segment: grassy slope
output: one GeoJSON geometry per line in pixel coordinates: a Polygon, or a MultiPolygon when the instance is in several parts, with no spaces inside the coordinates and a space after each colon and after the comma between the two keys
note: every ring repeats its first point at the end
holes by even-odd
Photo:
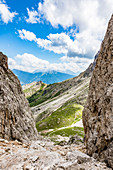
{"type": "Polygon", "coordinates": [[[53,131],[46,134],[47,135],[51,137],[53,136],[60,135],[65,137],[74,136],[76,134],[81,137],[83,138],[84,136],[84,129],[81,127],[68,127],[64,129],[58,129],[53,131]]]}
{"type": "Polygon", "coordinates": [[[31,107],[38,105],[48,100],[60,95],[61,94],[70,89],[74,86],[76,86],[81,83],[82,83],[84,79],[83,78],[84,76],[85,78],[84,73],[81,73],[79,76],[69,79],[59,83],[56,83],[48,85],[47,86],[46,88],[36,92],[36,93],[29,97],[28,96],[28,100],[29,102],[31,107]]]}
{"type": "Polygon", "coordinates": [[[47,132],[46,135],[53,136],[53,135],[57,135],[68,136],[77,134],[82,137],[84,136],[83,128],[71,127],[68,126],[73,125],[71,124],[75,123],[80,120],[81,120],[82,116],[82,114],[83,106],[79,105],[80,104],[71,103],[67,102],[69,103],[65,103],[65,105],[64,105],[56,111],[52,113],[49,117],[43,120],[38,122],[36,125],[37,130],[41,132],[41,131],[45,130],[54,129],[50,132],[47,132]],[[64,129],[59,129],[63,127],[64,127],[64,129]]]}
{"type": "MultiPolygon", "coordinates": [[[[29,99],[29,97],[34,95],[34,94],[39,92],[39,94],[42,90],[43,92],[43,90],[46,86],[46,84],[44,83],[39,84],[41,85],[36,85],[37,81],[36,83],[32,85],[27,88],[26,88],[22,91],[24,92],[26,97],[29,99]]],[[[29,83],[29,85],[30,85],[30,84],[29,83]]]]}
{"type": "MultiPolygon", "coordinates": [[[[72,99],[67,102],[61,107],[55,111],[48,117],[41,121],[39,121],[43,116],[47,114],[46,112],[41,113],[37,118],[38,122],[36,123],[36,127],[39,132],[42,132],[46,130],[53,129],[51,132],[44,133],[49,136],[59,135],[66,136],[68,136],[78,134],[81,138],[82,136],[83,138],[84,134],[83,128],[78,127],[69,127],[69,126],[78,121],[81,119],[82,119],[82,114],[83,106],[86,100],[86,98],[88,91],[89,84],[86,85],[79,89],[79,95],[75,95],[75,98],[72,99]],[[59,129],[63,127],[67,127],[64,129],[59,129]],[[76,114],[76,119],[75,117],[76,114]]],[[[34,102],[39,104],[48,99],[53,98],[52,100],[54,100],[54,96],[57,96],[57,94],[60,94],[61,88],[63,92],[70,88],[69,82],[70,84],[72,80],[71,78],[71,81],[69,80],[66,81],[61,83],[61,84],[59,83],[47,86],[46,89],[40,91],[36,93],[30,98],[29,98],[32,102],[30,103],[31,107],[33,103],[34,106],[34,102]],[[57,90],[57,93],[54,92],[56,91],[52,89],[55,88],[60,90],[57,90]],[[43,95],[45,90],[46,90],[46,91],[45,95],[43,95]],[[47,93],[47,90],[49,87],[49,91],[47,93]],[[68,81],[68,85],[66,84],[68,81]],[[67,85],[66,87],[64,86],[67,85]],[[68,86],[69,84],[69,88],[68,86]],[[38,95],[38,99],[37,97],[38,95]],[[64,87],[66,88],[63,88],[64,87]]],[[[78,79],[76,83],[77,83],[77,85],[82,83],[83,80],[78,79]]]]}
{"type": "Polygon", "coordinates": [[[36,124],[37,130],[40,131],[47,129],[51,129],[60,128],[62,127],[71,125],[72,123],[76,121],[80,118],[81,118],[82,114],[83,106],[76,104],[66,104],[54,112],[47,118],[41,121],[36,124]],[[76,113],[77,115],[76,120],[75,117],[76,113]]]}
{"type": "MultiPolygon", "coordinates": [[[[86,100],[87,95],[89,86],[89,83],[88,83],[82,87],[78,90],[79,94],[77,95],[75,95],[75,97],[67,102],[61,107],[51,114],[50,116],[43,120],[38,122],[36,125],[36,127],[39,132],[43,132],[45,130],[54,129],[50,132],[47,132],[46,135],[51,136],[59,135],[64,136],[68,136],[77,134],[78,135],[81,137],[82,137],[84,136],[84,132],[83,128],[79,127],[69,127],[69,126],[78,121],[81,119],[82,119],[82,114],[83,106],[86,100]],[[65,129],[59,129],[63,127],[65,127],[65,129]],[[76,114],[76,118],[75,116],[76,114]]],[[[46,111],[45,113],[41,113],[38,118],[40,121],[40,119],[43,114],[47,114],[46,111]]]]}
{"type": "MultiPolygon", "coordinates": [[[[61,108],[57,109],[59,110],[63,107],[64,108],[65,108],[67,104],[69,107],[69,104],[71,108],[72,106],[72,104],[79,104],[83,106],[85,105],[83,104],[85,104],[88,92],[89,84],[89,78],[87,82],[87,83],[77,90],[75,91],[74,89],[73,93],[76,94],[64,104],[63,105],[61,108]]],[[[37,122],[42,120],[48,117],[48,115],[49,115],[54,112],[54,108],[52,112],[51,106],[50,108],[46,108],[46,103],[51,103],[52,100],[53,102],[57,100],[58,99],[54,98],[50,100],[45,103],[43,103],[40,105],[39,106],[37,109],[45,106],[46,110],[45,108],[45,111],[39,112],[41,113],[36,115],[38,116],[35,116],[35,121],[37,122]]],[[[35,114],[35,112],[32,107],[32,110],[35,114]]],[[[60,98],[60,96],[56,97],[59,98],[60,98]]]]}
{"type": "MultiPolygon", "coordinates": [[[[83,128],[79,127],[71,127],[69,126],[81,119],[82,119],[82,112],[84,103],[85,103],[88,91],[89,83],[88,84],[84,86],[80,89],[80,93],[77,95],[74,96],[76,97],[67,102],[61,107],[55,111],[49,116],[45,118],[46,119],[40,121],[40,119],[45,115],[43,114],[48,114],[45,112],[41,113],[38,117],[38,122],[36,123],[36,127],[39,132],[42,132],[46,130],[46,135],[52,136],[57,135],[68,136],[77,134],[82,137],[84,136],[84,133],[83,128]],[[49,132],[50,129],[52,129],[53,130],[49,132]]],[[[73,87],[73,86],[77,86],[84,82],[84,79],[90,78],[91,75],[86,71],[86,72],[82,73],[78,76],[74,78],[64,81],[60,83],[56,83],[48,85],[43,91],[43,88],[36,92],[35,94],[28,98],[30,105],[31,106],[35,106],[44,102],[50,99],[54,100],[54,97],[58,96],[61,94],[62,94],[73,87]]]]}

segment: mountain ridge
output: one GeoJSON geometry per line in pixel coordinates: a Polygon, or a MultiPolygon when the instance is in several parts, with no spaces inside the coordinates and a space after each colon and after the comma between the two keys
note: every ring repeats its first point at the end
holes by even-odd
{"type": "Polygon", "coordinates": [[[68,74],[60,72],[53,71],[51,72],[40,72],[32,73],[19,70],[15,69],[13,69],[13,71],[18,77],[22,85],[28,84],[33,82],[34,81],[42,81],[43,83],[50,84],[60,82],[70,78],[73,78],[75,75],[68,74]]]}

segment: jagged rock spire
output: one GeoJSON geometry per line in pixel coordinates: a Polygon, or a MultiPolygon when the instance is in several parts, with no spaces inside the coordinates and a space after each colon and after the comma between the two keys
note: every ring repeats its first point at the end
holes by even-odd
{"type": "Polygon", "coordinates": [[[107,164],[113,168],[113,14],[110,20],[105,37],[101,45],[101,46],[96,63],[96,64],[91,80],[89,88],[89,92],[87,102],[83,112],[83,121],[85,133],[85,142],[88,154],[106,162],[107,164]]]}
{"type": "Polygon", "coordinates": [[[8,59],[6,55],[4,55],[1,51],[0,53],[0,66],[4,67],[8,69],[8,62],[7,64],[8,59]]]}
{"type": "Polygon", "coordinates": [[[37,132],[35,128],[35,125],[30,108],[29,109],[28,103],[22,90],[20,83],[18,79],[11,70],[8,69],[7,56],[3,55],[0,51],[0,137],[9,140],[14,140],[16,139],[23,142],[28,142],[28,141],[37,139],[37,132]]]}

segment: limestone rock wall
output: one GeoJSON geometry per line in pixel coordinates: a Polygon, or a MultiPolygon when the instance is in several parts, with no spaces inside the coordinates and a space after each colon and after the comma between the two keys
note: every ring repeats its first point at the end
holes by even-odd
{"type": "Polygon", "coordinates": [[[8,69],[7,58],[7,56],[3,55],[0,51],[0,137],[9,140],[14,140],[16,139],[23,142],[27,142],[28,141],[37,139],[37,130],[36,132],[34,121],[32,116],[31,111],[28,105],[28,103],[22,90],[20,83],[18,79],[13,73],[12,71],[8,69]]]}
{"type": "Polygon", "coordinates": [[[101,46],[96,63],[96,64],[91,80],[89,88],[89,92],[87,102],[83,112],[83,122],[85,133],[85,142],[87,149],[88,154],[106,162],[107,164],[113,168],[113,14],[109,22],[107,31],[104,39],[101,45],[101,46]]]}

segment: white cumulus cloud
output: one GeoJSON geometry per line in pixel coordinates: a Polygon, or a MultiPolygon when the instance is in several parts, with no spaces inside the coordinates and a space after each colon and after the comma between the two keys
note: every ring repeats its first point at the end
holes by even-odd
{"type": "Polygon", "coordinates": [[[94,61],[93,59],[84,58],[76,57],[78,56],[74,57],[63,56],[62,58],[61,56],[61,61],[66,62],[71,62],[75,63],[73,62],[80,63],[87,63],[88,65],[94,61]]]}
{"type": "Polygon", "coordinates": [[[49,63],[48,61],[44,60],[38,58],[32,54],[25,53],[21,55],[19,53],[17,56],[16,55],[14,59],[9,58],[8,60],[9,62],[9,67],[12,69],[17,69],[25,71],[32,72],[38,69],[41,70],[41,69],[43,70],[49,63]]]}
{"type": "Polygon", "coordinates": [[[74,25],[72,24],[76,24],[79,27],[80,31],[87,30],[85,29],[90,29],[91,31],[96,33],[104,31],[105,26],[107,23],[107,21],[111,15],[113,11],[113,1],[111,0],[102,0],[104,1],[98,0],[64,0],[44,0],[44,1],[42,4],[40,1],[39,5],[38,10],[45,18],[47,20],[55,27],[59,25],[63,26],[64,28],[74,25]]]}
{"type": "MultiPolygon", "coordinates": [[[[71,35],[74,36],[75,40],[75,45],[77,49],[78,47],[79,53],[80,53],[84,54],[82,55],[88,55],[93,57],[95,54],[99,49],[100,44],[104,36],[107,26],[107,24],[113,12],[113,0],[102,0],[104,1],[98,0],[48,0],[43,0],[45,1],[39,3],[38,11],[42,17],[43,18],[45,18],[45,20],[49,21],[53,27],[57,27],[60,25],[65,29],[66,29],[73,26],[74,24],[78,28],[79,32],[76,32],[76,30],[71,29],[71,35]]],[[[76,54],[77,50],[72,54],[74,55],[76,54]]],[[[72,50],[67,54],[70,55],[72,50]]]]}
{"type": "Polygon", "coordinates": [[[5,2],[6,1],[0,1],[0,17],[3,22],[7,24],[8,22],[12,22],[14,17],[19,14],[15,12],[10,12],[10,9],[5,2]]]}
{"type": "Polygon", "coordinates": [[[91,62],[91,60],[88,61],[88,59],[86,60],[84,59],[78,60],[78,58],[74,59],[70,58],[65,58],[67,57],[62,58],[60,63],[51,63],[46,60],[41,60],[43,59],[38,58],[32,54],[25,53],[21,55],[19,53],[14,59],[10,58],[8,60],[10,70],[11,69],[16,69],[29,72],[35,72],[33,71],[41,72],[54,71],[69,73],[73,73],[72,72],[76,74],[76,73],[84,71],[89,65],[89,62],[91,62]],[[85,62],[87,63],[84,63],[85,62]]]}
{"type": "Polygon", "coordinates": [[[22,40],[23,39],[31,41],[36,41],[37,40],[36,36],[33,32],[27,31],[24,29],[20,30],[18,30],[19,36],[22,40]]]}
{"type": "Polygon", "coordinates": [[[27,9],[29,19],[28,17],[26,20],[26,22],[34,24],[35,23],[40,22],[40,20],[38,16],[39,16],[37,11],[36,10],[32,10],[30,11],[28,7],[27,9]]]}
{"type": "Polygon", "coordinates": [[[46,39],[37,38],[35,34],[33,32],[27,31],[23,29],[24,30],[18,30],[19,36],[22,40],[23,39],[31,41],[35,41],[38,45],[38,46],[50,51],[54,51],[52,52],[59,54],[64,54],[66,56],[72,57],[81,56],[79,57],[93,58],[93,57],[98,50],[100,43],[100,41],[95,39],[93,39],[93,37],[83,32],[82,34],[76,34],[77,39],[73,40],[70,37],[70,36],[65,33],[55,34],[49,34],[46,39]]]}
{"type": "Polygon", "coordinates": [[[14,69],[12,68],[16,67],[16,61],[14,59],[10,58],[8,58],[8,64],[10,67],[10,69],[14,69]]]}
{"type": "Polygon", "coordinates": [[[15,58],[15,62],[20,61],[17,67],[22,70],[31,71],[31,72],[36,70],[43,71],[54,70],[64,72],[70,71],[75,73],[79,72],[84,71],[93,60],[94,55],[98,52],[106,30],[108,22],[113,11],[113,0],[102,0],[104,1],[98,0],[44,0],[38,4],[38,9],[37,11],[32,8],[32,10],[27,9],[29,17],[25,20],[29,23],[36,23],[44,20],[50,23],[53,27],[58,28],[60,24],[64,28],[64,32],[55,34],[50,33],[44,40],[38,37],[32,32],[28,31],[24,29],[18,31],[20,39],[23,39],[36,42],[39,47],[40,47],[58,54],[63,54],[60,63],[50,63],[44,59],[39,62],[40,59],[36,57],[26,53],[22,55],[17,55],[15,58]]]}

